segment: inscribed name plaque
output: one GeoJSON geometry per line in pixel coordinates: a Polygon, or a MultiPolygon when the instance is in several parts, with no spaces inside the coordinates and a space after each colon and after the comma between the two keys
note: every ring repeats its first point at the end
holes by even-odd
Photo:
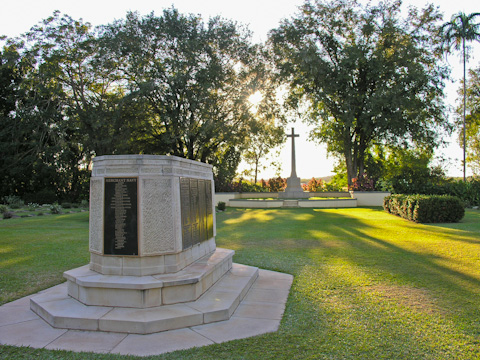
{"type": "Polygon", "coordinates": [[[212,184],[210,180],[188,178],[182,177],[180,181],[181,209],[183,249],[186,249],[192,246],[207,240],[213,237],[213,224],[212,201],[212,192],[211,188],[212,184]]]}
{"type": "Polygon", "coordinates": [[[138,255],[138,215],[137,194],[138,190],[137,185],[137,178],[105,178],[104,236],[104,254],[111,255],[138,255]]]}

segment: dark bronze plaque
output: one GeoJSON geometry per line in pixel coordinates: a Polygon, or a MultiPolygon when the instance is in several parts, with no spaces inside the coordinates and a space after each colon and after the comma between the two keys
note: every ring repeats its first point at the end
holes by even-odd
{"type": "Polygon", "coordinates": [[[180,181],[181,208],[182,226],[183,250],[192,246],[192,226],[191,215],[190,188],[190,179],[186,178],[181,178],[180,181]]]}
{"type": "Polygon", "coordinates": [[[191,206],[190,208],[192,224],[192,245],[197,244],[205,239],[200,239],[198,230],[199,224],[199,209],[198,196],[199,198],[198,179],[190,179],[190,194],[191,206]]]}
{"type": "Polygon", "coordinates": [[[202,239],[207,239],[205,229],[206,231],[206,202],[205,197],[206,199],[205,184],[205,180],[198,180],[199,198],[198,196],[199,206],[199,228],[198,226],[199,234],[199,238],[202,239]]]}
{"type": "Polygon", "coordinates": [[[138,255],[138,247],[137,196],[137,178],[105,178],[104,236],[104,254],[113,255],[138,255]]]}
{"type": "Polygon", "coordinates": [[[186,249],[194,245],[207,240],[213,236],[213,225],[212,200],[211,181],[188,178],[181,178],[180,181],[182,228],[183,244],[183,249],[186,249]]]}
{"type": "Polygon", "coordinates": [[[208,180],[205,185],[206,189],[206,238],[209,239],[213,237],[214,236],[213,225],[213,218],[212,205],[213,201],[212,192],[212,184],[210,180],[208,180]]]}

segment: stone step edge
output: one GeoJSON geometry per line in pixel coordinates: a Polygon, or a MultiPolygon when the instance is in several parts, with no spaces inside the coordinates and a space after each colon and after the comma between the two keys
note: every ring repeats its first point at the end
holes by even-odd
{"type": "Polygon", "coordinates": [[[173,274],[163,274],[155,277],[151,275],[143,276],[107,275],[97,273],[86,266],[65,272],[68,283],[68,294],[85,305],[96,306],[140,308],[158,307],[163,305],[190,302],[196,300],[224,275],[231,269],[234,251],[225,249],[217,248],[215,252],[199,259],[184,270],[173,274]]]}
{"type": "Polygon", "coordinates": [[[213,261],[207,261],[218,252],[206,255],[177,273],[173,274],[148,275],[140,276],[114,275],[106,275],[100,274],[88,269],[89,264],[72,270],[65,271],[63,275],[67,280],[84,287],[114,288],[143,290],[173,286],[199,283],[203,277],[207,276],[229,259],[233,257],[235,251],[225,249],[217,248],[218,251],[222,251],[225,257],[217,258],[213,261]],[[126,283],[121,280],[126,278],[136,279],[141,280],[135,283],[126,283]],[[194,269],[200,265],[204,265],[205,269],[203,272],[194,269]],[[173,279],[175,277],[185,277],[181,280],[173,279]],[[90,281],[92,279],[96,280],[90,281]]]}
{"type": "MultiPolygon", "coordinates": [[[[144,316],[136,321],[126,321],[122,319],[109,318],[108,320],[103,319],[115,309],[125,309],[123,308],[105,307],[87,306],[70,297],[66,293],[63,299],[57,298],[51,301],[43,303],[37,302],[35,297],[31,298],[30,303],[31,310],[52,326],[58,328],[63,328],[77,330],[110,331],[128,333],[147,334],[199,325],[228,320],[246,295],[258,277],[259,272],[258,268],[234,263],[232,269],[197,300],[187,303],[166,306],[172,308],[185,306],[197,312],[199,316],[191,316],[183,317],[180,323],[175,323],[175,317],[149,321],[143,320],[149,316],[144,316]],[[47,305],[52,304],[56,301],[63,302],[68,299],[77,302],[87,308],[102,308],[108,310],[105,314],[97,318],[88,318],[61,316],[57,316],[51,313],[47,310],[47,305]],[[228,298],[233,292],[231,289],[223,291],[221,286],[228,281],[229,277],[243,277],[248,278],[242,289],[238,289],[233,297],[228,298]],[[228,302],[219,307],[217,306],[219,297],[221,297],[223,292],[228,302]],[[209,296],[215,301],[211,301],[212,307],[200,306],[203,302],[208,304],[209,296]],[[126,325],[130,329],[120,329],[115,325],[126,325]],[[249,275],[243,275],[246,269],[251,271],[249,275]]],[[[134,310],[148,314],[149,311],[153,312],[157,308],[136,309],[126,308],[129,310],[134,310]]]]}

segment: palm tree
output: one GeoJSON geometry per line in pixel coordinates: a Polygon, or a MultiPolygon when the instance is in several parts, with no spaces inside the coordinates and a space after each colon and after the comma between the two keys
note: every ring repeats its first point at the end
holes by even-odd
{"type": "Polygon", "coordinates": [[[460,11],[458,14],[452,16],[451,21],[444,24],[441,28],[441,37],[442,35],[444,45],[446,45],[446,49],[448,52],[453,44],[456,50],[462,49],[463,61],[463,139],[463,165],[464,181],[466,181],[466,57],[466,41],[472,41],[476,40],[480,41],[480,23],[475,23],[474,21],[477,16],[480,16],[480,13],[473,13],[468,15],[460,11]]]}

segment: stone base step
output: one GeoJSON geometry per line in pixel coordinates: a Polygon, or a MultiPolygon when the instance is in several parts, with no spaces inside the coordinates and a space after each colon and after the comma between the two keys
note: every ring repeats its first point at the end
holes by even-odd
{"type": "Polygon", "coordinates": [[[297,200],[283,200],[283,208],[295,208],[299,207],[299,201],[297,200]]]}
{"type": "Polygon", "coordinates": [[[30,308],[53,327],[68,329],[102,331],[143,334],[147,334],[205,324],[229,319],[258,276],[258,268],[238,264],[234,264],[228,272],[197,300],[178,304],[144,308],[137,308],[102,306],[88,306],[69,296],[67,292],[67,285],[56,287],[30,299],[30,308]]]}
{"type": "Polygon", "coordinates": [[[140,276],[103,275],[89,269],[88,265],[65,272],[63,276],[67,279],[68,289],[68,295],[86,305],[117,307],[146,308],[188,302],[196,300],[224,275],[229,271],[232,265],[233,250],[217,248],[214,252],[203,257],[176,273],[140,276]]]}

